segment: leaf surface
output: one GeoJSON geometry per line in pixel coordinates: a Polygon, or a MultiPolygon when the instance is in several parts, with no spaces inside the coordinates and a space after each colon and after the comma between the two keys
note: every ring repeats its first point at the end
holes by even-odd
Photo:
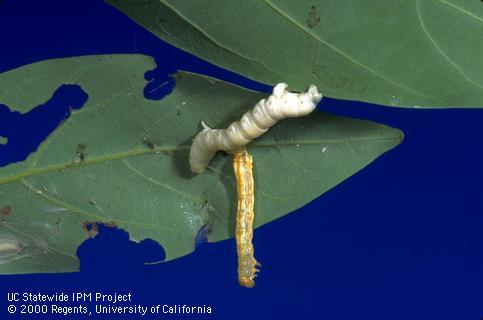
{"type": "Polygon", "coordinates": [[[165,41],[215,64],[271,86],[283,80],[296,90],[305,90],[308,84],[316,84],[324,95],[336,98],[362,101],[392,106],[425,107],[482,107],[483,96],[483,7],[480,1],[454,0],[414,0],[406,1],[342,0],[338,1],[320,0],[235,0],[231,1],[203,0],[107,0],[113,5],[165,41]]]}
{"type": "MultiPolygon", "coordinates": [[[[54,91],[63,84],[78,84],[89,96],[85,106],[71,114],[26,160],[0,168],[0,211],[4,223],[0,224],[0,273],[56,272],[78,270],[76,249],[89,235],[85,227],[90,223],[105,223],[125,229],[133,240],[152,239],[163,245],[168,260],[193,252],[198,231],[205,226],[209,228],[208,241],[219,241],[234,236],[236,197],[231,155],[218,154],[206,172],[200,175],[191,174],[188,162],[189,145],[200,128],[201,119],[213,127],[226,127],[265,95],[202,76],[183,73],[176,74],[177,85],[171,94],[160,101],[147,100],[142,92],[147,83],[143,76],[145,72],[155,67],[152,58],[139,55],[108,55],[49,60],[0,74],[0,102],[19,112],[25,112],[49,99],[54,91]]],[[[256,226],[260,226],[297,209],[350,176],[401,141],[401,131],[366,121],[342,118],[316,112],[305,118],[282,121],[248,147],[253,156],[256,191],[256,226]]]]}

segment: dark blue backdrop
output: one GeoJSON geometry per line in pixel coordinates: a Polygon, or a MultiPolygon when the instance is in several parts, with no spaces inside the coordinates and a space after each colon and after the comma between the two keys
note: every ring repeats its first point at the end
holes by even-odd
{"type": "MultiPolygon", "coordinates": [[[[214,316],[182,316],[181,319],[245,319],[249,317],[271,319],[291,319],[299,316],[309,319],[461,319],[476,320],[483,317],[483,169],[483,110],[410,110],[385,108],[367,104],[324,99],[320,108],[337,114],[374,120],[402,129],[405,133],[404,143],[348,180],[296,212],[257,230],[254,240],[257,256],[264,265],[255,289],[248,290],[237,286],[235,244],[233,239],[214,244],[202,244],[193,254],[171,262],[154,266],[144,266],[142,262],[162,253],[154,243],[147,241],[140,246],[130,242],[123,231],[104,230],[99,237],[82,245],[78,253],[81,259],[81,273],[0,276],[0,319],[34,318],[30,317],[12,317],[6,312],[8,291],[27,291],[47,293],[81,291],[132,292],[135,302],[145,305],[170,304],[210,305],[214,310],[214,316]]],[[[160,79],[177,68],[203,73],[260,90],[267,88],[220,69],[176,49],[156,38],[102,1],[36,1],[0,0],[0,72],[45,59],[92,54],[117,53],[141,53],[154,56],[161,67],[156,77],[160,79]]],[[[4,112],[0,119],[0,127],[17,126],[17,135],[34,145],[42,137],[30,128],[48,128],[59,114],[38,113],[27,121],[19,122],[4,112]]],[[[26,151],[16,144],[2,153],[2,163],[13,161],[26,151]]]]}

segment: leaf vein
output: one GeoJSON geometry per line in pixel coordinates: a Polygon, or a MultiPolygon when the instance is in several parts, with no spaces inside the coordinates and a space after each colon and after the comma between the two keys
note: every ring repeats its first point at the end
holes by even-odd
{"type": "Polygon", "coordinates": [[[379,73],[368,66],[360,62],[343,51],[339,48],[316,35],[315,33],[305,28],[298,22],[290,16],[269,0],[263,0],[270,8],[293,24],[307,34],[312,38],[321,44],[325,46],[354,64],[366,70],[382,79],[387,82],[397,87],[399,87],[409,92],[420,96],[427,97],[433,97],[417,91],[413,89],[402,84],[396,82],[379,73]]]}
{"type": "MultiPolygon", "coordinates": [[[[110,222],[104,218],[95,214],[90,213],[80,208],[71,205],[63,201],[58,200],[53,198],[49,196],[43,192],[30,185],[22,178],[21,184],[25,186],[29,191],[38,196],[42,197],[51,202],[55,204],[66,208],[72,211],[82,215],[87,216],[93,219],[102,223],[105,222],[110,222]]],[[[150,227],[164,230],[172,233],[177,234],[187,235],[188,233],[179,232],[175,230],[170,228],[152,224],[134,221],[120,220],[122,219],[115,219],[115,223],[121,223],[142,226],[150,227]]]]}
{"type": "Polygon", "coordinates": [[[416,6],[416,11],[419,23],[423,32],[425,35],[436,49],[440,55],[458,71],[465,80],[467,82],[481,89],[483,89],[483,87],[481,86],[477,83],[468,78],[460,66],[459,66],[444,52],[431,35],[428,30],[423,20],[423,19],[420,8],[420,0],[415,0],[416,6]]]}
{"type": "Polygon", "coordinates": [[[483,23],[483,18],[480,17],[475,15],[472,13],[454,4],[444,0],[436,0],[444,4],[461,12],[462,13],[467,15],[483,23]]]}
{"type": "Polygon", "coordinates": [[[121,161],[126,167],[137,175],[145,180],[146,180],[151,183],[162,187],[172,192],[179,194],[196,201],[203,202],[203,200],[199,198],[195,197],[192,196],[182,191],[176,189],[164,183],[158,181],[146,175],[133,166],[127,161],[125,159],[121,159],[121,161]]]}
{"type": "MultiPolygon", "coordinates": [[[[173,7],[163,0],[159,1],[175,13],[181,18],[187,22],[217,46],[222,49],[241,58],[262,66],[271,72],[275,75],[283,78],[281,74],[272,69],[262,61],[245,56],[240,53],[229,48],[223,45],[216,40],[207,33],[199,26],[194,23],[188,19],[173,7]]],[[[161,26],[158,22],[158,26],[165,31],[163,32],[168,32],[161,26]]],[[[173,34],[172,37],[176,38],[173,34]]]]}

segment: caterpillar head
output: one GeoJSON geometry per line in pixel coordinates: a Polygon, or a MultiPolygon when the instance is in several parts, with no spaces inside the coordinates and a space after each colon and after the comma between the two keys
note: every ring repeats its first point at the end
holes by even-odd
{"type": "Polygon", "coordinates": [[[298,93],[290,92],[286,90],[286,84],[280,83],[274,89],[274,97],[271,108],[278,119],[281,119],[289,117],[298,117],[307,115],[313,111],[322,98],[322,95],[318,91],[316,85],[311,85],[306,92],[298,93]],[[281,94],[277,91],[283,88],[284,92],[281,94]]]}
{"type": "Polygon", "coordinates": [[[272,95],[277,98],[279,98],[283,96],[287,91],[286,88],[287,90],[288,85],[285,83],[279,83],[273,88],[272,93],[272,95]]]}

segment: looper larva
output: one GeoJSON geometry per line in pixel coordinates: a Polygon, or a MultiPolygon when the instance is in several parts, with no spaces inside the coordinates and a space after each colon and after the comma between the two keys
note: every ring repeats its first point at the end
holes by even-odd
{"type": "Polygon", "coordinates": [[[238,259],[238,278],[240,285],[251,288],[255,285],[254,278],[259,270],[256,268],[260,265],[254,257],[254,248],[252,243],[253,233],[254,211],[254,190],[253,167],[253,159],[246,149],[242,148],[239,152],[235,153],[234,158],[233,166],[237,183],[237,204],[236,227],[236,239],[238,259]]]}
{"type": "Polygon", "coordinates": [[[222,150],[229,153],[234,153],[252,140],[260,136],[272,126],[282,119],[305,116],[313,111],[320,100],[322,96],[318,91],[316,86],[311,85],[306,92],[298,93],[290,92],[286,90],[288,84],[282,83],[278,83],[273,89],[272,95],[265,99],[260,100],[253,109],[247,112],[242,116],[241,120],[233,123],[226,129],[212,129],[203,123],[204,129],[196,136],[190,149],[190,162],[191,170],[196,173],[202,173],[205,169],[218,150],[222,150]]]}

